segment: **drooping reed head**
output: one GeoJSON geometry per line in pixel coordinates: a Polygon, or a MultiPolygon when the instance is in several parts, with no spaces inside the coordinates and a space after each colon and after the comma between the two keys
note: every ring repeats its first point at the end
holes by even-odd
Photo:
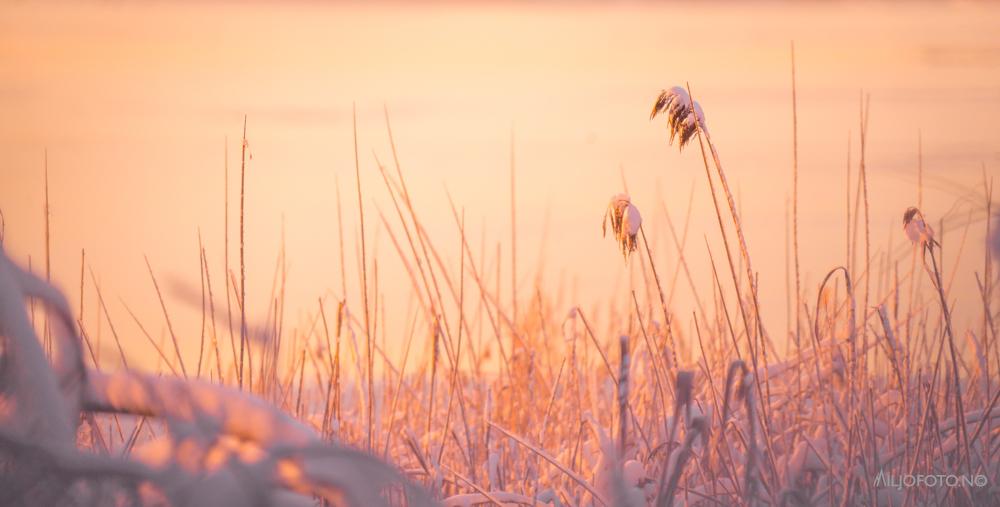
{"type": "Polygon", "coordinates": [[[627,259],[629,254],[637,248],[637,237],[641,224],[641,216],[638,210],[630,201],[630,197],[626,194],[617,194],[612,197],[606,210],[602,224],[602,234],[606,235],[607,223],[610,217],[612,230],[624,257],[627,259]]]}
{"type": "Polygon", "coordinates": [[[674,139],[678,140],[679,149],[683,149],[686,144],[693,138],[699,128],[705,129],[705,120],[703,112],[698,102],[693,102],[685,89],[678,86],[666,90],[662,90],[655,103],[650,116],[651,120],[661,113],[666,115],[670,134],[670,144],[674,144],[674,139]]]}
{"type": "Polygon", "coordinates": [[[935,246],[939,244],[934,238],[934,232],[930,225],[926,223],[921,211],[918,208],[910,206],[904,213],[903,218],[903,228],[907,236],[913,243],[923,247],[935,246]]]}

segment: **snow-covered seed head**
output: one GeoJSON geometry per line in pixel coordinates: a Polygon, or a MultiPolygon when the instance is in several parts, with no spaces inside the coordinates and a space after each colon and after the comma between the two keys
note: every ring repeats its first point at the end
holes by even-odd
{"type": "Polygon", "coordinates": [[[655,103],[650,116],[651,120],[661,113],[666,114],[670,136],[670,144],[674,143],[676,137],[680,150],[694,137],[699,128],[705,129],[705,118],[701,108],[697,102],[693,102],[685,89],[678,86],[666,90],[662,90],[655,103]]]}
{"type": "Polygon", "coordinates": [[[641,216],[638,210],[630,201],[630,197],[626,194],[618,194],[612,197],[606,210],[602,224],[602,233],[606,235],[608,218],[610,218],[612,231],[621,249],[623,256],[627,259],[629,254],[637,248],[637,236],[639,232],[641,223],[641,216]]]}
{"type": "Polygon", "coordinates": [[[922,214],[918,208],[914,207],[909,207],[905,212],[903,218],[903,229],[907,236],[914,244],[918,244],[922,247],[928,247],[938,245],[937,241],[934,238],[934,232],[930,225],[926,223],[922,214]]]}

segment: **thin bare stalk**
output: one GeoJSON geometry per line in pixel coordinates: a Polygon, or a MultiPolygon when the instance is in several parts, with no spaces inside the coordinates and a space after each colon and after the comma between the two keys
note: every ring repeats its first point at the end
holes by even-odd
{"type": "MultiPolygon", "coordinates": [[[[241,171],[240,194],[240,282],[239,286],[240,292],[240,352],[238,370],[238,378],[240,390],[244,389],[244,364],[247,346],[246,297],[246,276],[245,253],[245,181],[247,138],[246,139],[247,117],[245,114],[241,147],[241,171]]],[[[251,365],[249,382],[247,388],[252,391],[252,367],[251,365]]]]}
{"type": "Polygon", "coordinates": [[[358,154],[356,106],[352,106],[352,121],[354,154],[356,174],[356,183],[360,224],[361,269],[362,273],[362,301],[364,309],[364,319],[366,343],[367,378],[368,393],[367,414],[367,451],[372,452],[374,414],[374,380],[373,367],[374,363],[373,350],[373,340],[371,334],[367,279],[367,260],[365,236],[364,211],[358,154]]]}
{"type": "Polygon", "coordinates": [[[183,376],[187,379],[188,375],[182,355],[180,351],[178,339],[175,333],[161,292],[149,261],[148,257],[144,256],[145,261],[159,301],[175,351],[183,376]]]}

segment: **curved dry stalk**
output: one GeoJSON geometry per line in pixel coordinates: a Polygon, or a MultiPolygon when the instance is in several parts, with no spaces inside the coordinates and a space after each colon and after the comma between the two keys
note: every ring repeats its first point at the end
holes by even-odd
{"type": "Polygon", "coordinates": [[[734,386],[737,379],[736,375],[739,373],[741,378],[750,372],[742,360],[737,360],[731,362],[727,370],[723,398],[723,405],[722,416],[720,422],[718,436],[714,445],[706,449],[706,460],[709,464],[709,469],[714,471],[717,467],[715,465],[715,454],[711,454],[714,448],[721,447],[725,440],[726,426],[730,411],[730,401],[734,386]]]}
{"type": "Polygon", "coordinates": [[[658,506],[663,505],[666,491],[663,487],[666,483],[670,460],[673,453],[672,447],[677,435],[677,428],[679,427],[681,419],[681,410],[685,409],[685,421],[690,411],[690,405],[692,398],[692,394],[694,377],[694,373],[690,371],[679,371],[676,378],[675,387],[675,400],[673,414],[673,421],[670,426],[667,441],[668,450],[665,459],[664,465],[660,473],[660,478],[659,482],[661,486],[657,494],[657,499],[655,503],[658,506]]]}
{"type": "Polygon", "coordinates": [[[619,444],[619,458],[624,459],[627,441],[628,421],[629,376],[630,366],[629,340],[627,335],[620,336],[620,370],[618,388],[617,392],[619,408],[619,423],[620,427],[619,444]]]}
{"type": "Polygon", "coordinates": [[[692,454],[692,447],[694,442],[706,429],[707,423],[704,417],[698,416],[692,418],[691,422],[688,426],[686,437],[681,449],[674,455],[675,459],[670,472],[669,477],[666,483],[661,485],[661,492],[656,503],[657,507],[672,507],[674,500],[674,493],[676,490],[681,476],[686,465],[692,454]]]}
{"type": "Polygon", "coordinates": [[[585,489],[589,493],[602,505],[606,506],[610,506],[609,502],[592,486],[582,477],[557,461],[555,458],[543,450],[529,443],[522,438],[514,434],[493,422],[489,421],[489,426],[496,429],[505,435],[547,461],[561,471],[568,477],[585,489]]]}

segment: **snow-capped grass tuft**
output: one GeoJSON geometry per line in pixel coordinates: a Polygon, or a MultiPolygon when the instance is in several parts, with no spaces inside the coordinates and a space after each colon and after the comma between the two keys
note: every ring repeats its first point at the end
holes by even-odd
{"type": "Polygon", "coordinates": [[[934,232],[931,226],[927,224],[921,211],[915,207],[909,207],[905,212],[903,218],[903,228],[907,236],[911,242],[923,248],[931,248],[939,245],[934,236],[934,232]]]}
{"type": "Polygon", "coordinates": [[[705,117],[700,105],[692,101],[687,91],[683,87],[676,86],[666,90],[662,90],[655,102],[650,116],[650,120],[654,119],[658,114],[666,114],[670,136],[670,143],[673,144],[676,139],[681,150],[692,139],[699,129],[705,130],[705,117]]]}
{"type": "Polygon", "coordinates": [[[637,249],[637,239],[642,221],[641,216],[637,208],[631,203],[630,198],[627,194],[621,193],[612,197],[605,212],[604,219],[602,223],[602,234],[606,235],[608,218],[610,218],[612,230],[624,257],[627,261],[628,255],[637,249]]]}

